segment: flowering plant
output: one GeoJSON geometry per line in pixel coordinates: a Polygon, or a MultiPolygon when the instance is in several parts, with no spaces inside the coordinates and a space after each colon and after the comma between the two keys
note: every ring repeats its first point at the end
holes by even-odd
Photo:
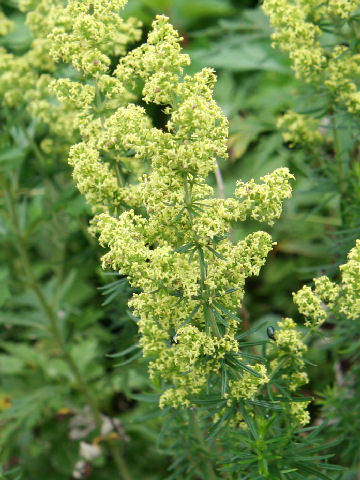
{"type": "MultiPolygon", "coordinates": [[[[357,249],[353,250],[339,286],[324,276],[315,281],[315,288],[305,287],[293,297],[301,312],[307,316],[303,330],[288,316],[268,328],[262,323],[246,328],[243,305],[247,279],[258,275],[275,243],[268,232],[256,230],[255,221],[271,227],[281,214],[284,201],[290,198],[293,175],[284,166],[262,176],[259,182],[238,180],[232,196],[218,198],[213,187],[213,174],[221,184],[220,162],[228,157],[228,121],[212,96],[217,79],[211,67],[190,75],[190,56],[182,52],[182,38],[165,15],[157,15],[143,44],[140,21],[119,16],[126,0],[20,1],[21,9],[29,11],[26,18],[34,39],[24,56],[1,50],[0,95],[7,112],[22,107],[26,126],[21,128],[38,162],[34,167],[44,169],[56,187],[59,166],[67,157],[77,186],[89,205],[92,217],[90,231],[104,249],[102,268],[120,277],[104,289],[119,300],[123,321],[117,331],[126,349],[110,356],[124,358],[122,372],[106,375],[108,366],[99,368],[95,360],[110,352],[99,340],[107,336],[94,320],[76,330],[68,321],[62,274],[54,278],[31,261],[30,252],[34,247],[22,230],[21,211],[15,204],[22,194],[21,184],[12,173],[2,172],[7,226],[24,266],[25,282],[43,321],[44,336],[52,346],[33,358],[36,369],[59,382],[58,389],[41,390],[41,413],[48,398],[54,398],[48,409],[61,417],[70,417],[70,435],[81,441],[67,474],[79,479],[110,454],[112,458],[110,476],[115,470],[126,480],[138,473],[136,462],[125,462],[124,446],[139,432],[129,422],[124,426],[111,412],[110,401],[124,390],[134,401],[154,402],[154,409],[143,420],[155,419],[160,450],[172,459],[170,479],[270,479],[328,478],[338,467],[329,463],[320,429],[310,425],[309,397],[302,388],[310,381],[306,369],[307,342],[333,313],[354,319],[357,314],[357,249]],[[232,228],[249,219],[254,231],[234,242],[232,228]],[[138,333],[130,335],[129,318],[136,323],[138,333]],[[161,113],[157,122],[152,121],[151,108],[161,113]],[[78,433],[77,422],[84,421],[86,433],[78,433]],[[149,376],[144,378],[141,362],[146,364],[149,376]],[[127,295],[130,312],[126,314],[127,295]],[[36,135],[42,139],[38,148],[36,135]],[[66,371],[68,382],[61,377],[66,371]]],[[[318,85],[326,77],[326,87],[333,91],[335,53],[326,64],[315,25],[311,27],[299,6],[286,10],[287,5],[268,1],[265,6],[279,32],[276,37],[285,49],[289,38],[294,44],[292,57],[299,76],[318,85]],[[315,45],[311,58],[301,51],[297,35],[286,29],[296,15],[305,38],[315,45]]],[[[294,147],[306,141],[308,152],[324,147],[318,120],[290,112],[279,121],[288,129],[285,139],[294,147]]],[[[5,407],[2,419],[7,428],[7,438],[27,422],[20,402],[5,407]],[[17,425],[12,420],[18,407],[23,416],[17,425]]],[[[353,116],[357,103],[350,77],[356,57],[340,79],[347,85],[338,104],[353,116]]],[[[350,21],[353,7],[340,10],[329,2],[324,14],[350,21]]],[[[19,142],[8,115],[8,142],[19,142]]],[[[42,352],[42,336],[36,331],[34,350],[42,352]]],[[[12,27],[4,17],[3,34],[12,27]]],[[[60,251],[65,252],[68,247],[63,241],[60,251]]]]}

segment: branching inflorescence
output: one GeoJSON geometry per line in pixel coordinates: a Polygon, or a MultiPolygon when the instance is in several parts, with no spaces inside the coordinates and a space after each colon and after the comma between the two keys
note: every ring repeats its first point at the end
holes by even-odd
{"type": "MultiPolygon", "coordinates": [[[[245,279],[258,273],[273,245],[270,235],[262,230],[251,234],[234,246],[228,237],[231,223],[249,218],[270,224],[280,215],[283,201],[291,195],[289,180],[293,177],[286,168],[280,168],[262,178],[262,184],[238,181],[234,198],[215,199],[213,189],[206,182],[208,175],[216,169],[216,158],[227,158],[228,122],[211,96],[216,77],[210,68],[191,76],[183,74],[183,68],[189,64],[189,57],[181,53],[180,38],[165,16],[158,16],[146,42],[122,58],[112,74],[108,68],[109,63],[104,56],[101,39],[106,43],[106,33],[100,34],[90,59],[86,40],[84,55],[72,49],[79,46],[77,34],[91,40],[89,31],[95,28],[97,6],[91,2],[69,2],[65,10],[72,9],[78,16],[73,33],[62,35],[56,29],[51,35],[57,59],[71,60],[88,80],[86,84],[60,79],[51,86],[60,99],[80,108],[82,142],[72,147],[69,161],[74,167],[74,178],[96,213],[91,230],[99,235],[99,242],[110,250],[103,257],[103,266],[121,272],[139,292],[133,295],[130,304],[139,319],[140,344],[144,355],[150,359],[150,374],[155,384],[163,390],[159,406],[188,407],[210,384],[213,392],[221,392],[229,406],[235,401],[255,398],[260,387],[269,382],[269,373],[261,362],[251,365],[242,357],[237,338],[239,327],[238,311],[244,294],[245,279]],[[153,128],[144,108],[133,103],[133,92],[140,81],[142,88],[142,97],[145,102],[161,105],[167,118],[165,129],[153,128]],[[127,168],[137,172],[148,165],[149,169],[135,184],[123,181],[127,168]]],[[[279,332],[282,356],[294,350],[294,338],[300,345],[293,321],[287,319],[279,332]]],[[[119,2],[111,2],[110,10],[119,7],[119,2]]]]}

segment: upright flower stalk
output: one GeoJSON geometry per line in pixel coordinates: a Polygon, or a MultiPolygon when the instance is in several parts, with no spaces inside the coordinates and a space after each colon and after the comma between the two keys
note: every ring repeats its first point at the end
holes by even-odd
{"type": "MultiPolygon", "coordinates": [[[[159,16],[155,21],[147,42],[121,59],[112,78],[119,88],[131,92],[138,78],[144,82],[142,93],[144,102],[163,105],[167,120],[164,130],[152,127],[143,108],[131,103],[121,106],[98,127],[96,141],[92,138],[72,147],[70,158],[79,187],[91,202],[106,211],[94,217],[92,230],[98,233],[100,243],[110,249],[103,259],[104,269],[109,267],[127,276],[130,284],[141,292],[133,295],[130,304],[139,319],[140,344],[144,355],[150,359],[149,369],[151,378],[163,390],[159,406],[189,407],[210,381],[219,389],[218,381],[224,368],[231,380],[225,390],[230,402],[234,398],[249,397],[244,382],[259,386],[267,381],[265,365],[255,364],[254,368],[242,363],[236,336],[239,326],[237,311],[241,304],[246,277],[257,275],[273,245],[270,235],[260,230],[234,245],[227,238],[232,222],[250,217],[270,223],[280,215],[282,201],[290,196],[290,174],[285,167],[265,176],[262,184],[238,182],[234,198],[224,199],[214,198],[213,190],[206,182],[207,176],[216,169],[216,157],[226,158],[228,122],[212,98],[215,75],[209,68],[191,76],[182,74],[182,70],[189,62],[188,56],[181,53],[179,43],[181,39],[165,17],[159,16]],[[117,151],[151,165],[150,173],[141,176],[134,187],[119,187],[109,164],[101,161],[102,152],[110,149],[109,145],[117,151]],[[114,206],[125,204],[128,208],[114,216],[114,206]],[[232,364],[234,358],[241,363],[232,364]]],[[[78,84],[77,100],[90,87],[78,84]]],[[[58,92],[64,84],[61,79],[53,88],[58,92]]],[[[70,100],[76,97],[67,89],[70,100]]],[[[258,388],[251,388],[254,396],[258,388]]]]}
{"type": "MultiPolygon", "coordinates": [[[[161,390],[160,407],[191,407],[209,386],[227,401],[228,406],[239,401],[252,400],[260,387],[270,381],[265,365],[243,360],[236,336],[239,332],[239,318],[237,313],[243,299],[245,278],[258,273],[273,245],[270,235],[259,230],[234,245],[227,239],[231,223],[249,217],[271,224],[280,215],[282,201],[290,196],[290,174],[285,167],[265,176],[262,184],[238,182],[234,198],[222,199],[214,198],[213,190],[206,182],[207,175],[215,170],[217,157],[227,157],[227,121],[212,98],[215,77],[211,69],[204,69],[193,76],[183,75],[182,70],[189,62],[188,56],[181,53],[179,43],[181,39],[165,17],[159,16],[155,21],[147,42],[121,59],[113,75],[106,76],[108,84],[117,86],[116,92],[126,92],[129,99],[138,79],[143,80],[143,101],[164,105],[167,122],[164,130],[152,127],[144,109],[132,103],[118,107],[114,113],[105,118],[86,117],[89,108],[83,109],[83,142],[71,148],[70,160],[80,189],[96,209],[105,212],[95,216],[92,229],[99,234],[99,242],[110,249],[103,259],[104,268],[110,267],[128,277],[130,284],[141,292],[133,295],[130,304],[139,319],[140,344],[144,356],[150,359],[149,369],[152,380],[161,390]],[[110,149],[136,161],[150,163],[150,172],[140,177],[135,185],[120,186],[111,163],[100,160],[110,149]],[[86,135],[86,127],[95,135],[86,135]]],[[[69,102],[90,104],[97,93],[88,85],[68,85],[66,80],[60,80],[52,85],[61,100],[64,91],[69,102]]],[[[98,105],[107,100],[107,89],[98,93],[98,105]]],[[[97,82],[103,83],[102,73],[97,73],[97,82]]],[[[56,32],[51,36],[57,40],[56,32]]]]}

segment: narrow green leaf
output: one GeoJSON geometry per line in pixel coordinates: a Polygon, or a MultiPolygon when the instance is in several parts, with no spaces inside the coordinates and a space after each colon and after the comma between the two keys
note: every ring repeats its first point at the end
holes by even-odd
{"type": "Polygon", "coordinates": [[[240,318],[236,315],[224,307],[219,303],[217,301],[213,300],[213,303],[218,309],[231,318],[236,319],[234,320],[240,321],[240,318]]]}
{"type": "Polygon", "coordinates": [[[196,305],[190,314],[184,321],[180,326],[179,328],[181,328],[189,323],[196,314],[200,308],[201,306],[200,302],[198,305],[196,305]]]}
{"type": "Polygon", "coordinates": [[[114,358],[120,357],[132,352],[133,351],[139,348],[139,343],[137,343],[117,353],[113,354],[107,354],[107,357],[114,358]]]}
{"type": "Polygon", "coordinates": [[[221,254],[214,249],[208,245],[207,248],[218,258],[222,260],[226,260],[226,258],[221,254]]]}
{"type": "Polygon", "coordinates": [[[130,396],[130,398],[143,402],[152,403],[158,403],[160,396],[159,394],[140,394],[132,393],[130,396]]]}
{"type": "Polygon", "coordinates": [[[114,367],[118,367],[127,365],[129,364],[138,358],[142,356],[142,351],[139,351],[131,357],[123,362],[119,363],[120,364],[115,364],[114,367]]]}

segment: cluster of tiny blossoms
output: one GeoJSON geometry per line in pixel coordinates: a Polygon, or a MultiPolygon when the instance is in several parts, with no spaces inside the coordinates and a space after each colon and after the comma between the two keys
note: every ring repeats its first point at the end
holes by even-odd
{"type": "MultiPolygon", "coordinates": [[[[349,253],[347,263],[340,266],[341,280],[338,284],[332,281],[326,276],[315,278],[313,288],[305,286],[293,295],[294,301],[298,308],[300,313],[305,316],[305,326],[311,329],[317,330],[330,316],[337,318],[342,316],[354,320],[360,317],[360,240],[357,240],[356,245],[349,253]]],[[[306,351],[306,346],[303,342],[294,322],[290,319],[285,319],[278,324],[280,328],[276,333],[276,349],[274,346],[272,354],[276,356],[271,363],[271,368],[279,370],[285,369],[282,376],[290,391],[294,391],[303,384],[307,383],[307,376],[304,370],[304,362],[301,355],[306,351]]],[[[289,411],[301,425],[309,422],[309,416],[306,410],[307,402],[294,402],[289,404],[289,411]]]]}
{"type": "Polygon", "coordinates": [[[289,54],[296,76],[308,82],[317,83],[322,89],[325,85],[333,96],[336,102],[344,104],[350,113],[358,113],[360,109],[360,97],[359,86],[360,70],[359,55],[354,47],[354,42],[347,42],[348,37],[354,38],[352,15],[356,14],[360,6],[360,0],[329,0],[325,1],[317,0],[265,0],[263,6],[265,12],[269,17],[275,32],[272,36],[274,43],[289,54]],[[339,43],[329,47],[329,42],[322,42],[323,34],[322,26],[325,22],[334,26],[334,34],[339,36],[339,43]]]}
{"type": "MultiPolygon", "coordinates": [[[[183,68],[189,64],[189,57],[181,53],[180,38],[165,16],[156,17],[146,43],[122,57],[112,75],[105,72],[108,64],[100,50],[94,58],[92,23],[85,14],[82,1],[76,11],[80,20],[74,20],[74,36],[63,36],[58,28],[50,35],[54,43],[53,52],[95,78],[95,82],[80,86],[59,80],[53,87],[61,101],[80,102],[84,111],[80,126],[83,141],[71,148],[70,158],[77,184],[98,213],[93,220],[93,231],[98,233],[100,243],[109,249],[103,258],[103,266],[121,272],[139,292],[133,295],[130,304],[139,320],[140,341],[144,356],[150,359],[150,376],[164,390],[159,405],[173,407],[190,406],[193,398],[202,393],[212,377],[219,378],[219,371],[229,355],[242,356],[235,336],[238,328],[237,310],[241,304],[246,277],[257,275],[273,245],[270,235],[261,231],[249,235],[235,246],[227,239],[231,223],[249,217],[270,223],[280,215],[282,202],[291,195],[290,180],[292,176],[285,167],[261,178],[262,184],[238,182],[234,198],[218,199],[205,179],[215,169],[217,157],[227,158],[228,122],[212,97],[215,75],[211,69],[204,69],[193,76],[183,75],[183,68]],[[141,84],[144,102],[163,105],[167,120],[164,130],[151,125],[145,109],[131,102],[131,93],[141,84]],[[123,183],[117,173],[120,157],[150,165],[149,171],[131,183],[123,183]],[[77,37],[79,31],[90,40],[84,43],[89,55],[79,56],[77,37]],[[90,106],[95,94],[98,101],[98,115],[93,115],[90,106]],[[128,100],[128,104],[119,106],[116,101],[119,96],[128,100]],[[107,100],[113,107],[106,110],[107,100]]],[[[227,396],[229,402],[254,397],[259,387],[268,381],[264,365],[254,364],[254,376],[239,368],[232,368],[227,396]]],[[[99,38],[108,40],[107,28],[100,28],[99,38]]]]}
{"type": "Polygon", "coordinates": [[[7,18],[2,10],[0,8],[0,36],[4,36],[13,31],[13,22],[12,22],[8,19],[7,18]]]}
{"type": "Polygon", "coordinates": [[[24,100],[31,101],[34,93],[43,74],[53,73],[55,69],[55,64],[49,54],[49,43],[46,36],[54,26],[54,18],[53,13],[55,6],[61,4],[61,1],[53,0],[45,0],[33,2],[23,0],[19,2],[19,6],[22,10],[35,9],[27,15],[27,24],[32,34],[32,39],[30,47],[24,55],[17,55],[7,52],[3,47],[0,51],[0,94],[4,103],[11,107],[17,107],[23,104],[24,100]]]}
{"type": "Polygon", "coordinates": [[[144,171],[146,162],[140,163],[138,157],[131,153],[126,145],[126,134],[132,134],[137,120],[144,121],[146,125],[150,125],[148,118],[139,117],[141,110],[133,104],[133,110],[125,110],[123,106],[137,97],[110,71],[111,58],[116,55],[124,55],[127,45],[139,40],[141,35],[140,22],[134,19],[122,20],[118,12],[125,2],[117,0],[107,1],[85,1],[71,0],[56,10],[57,25],[48,36],[50,43],[50,51],[55,61],[69,63],[79,72],[75,79],[63,78],[51,82],[49,88],[56,96],[62,105],[72,111],[76,119],[76,126],[83,141],[73,146],[70,151],[69,163],[74,167],[73,176],[79,188],[95,211],[115,211],[138,205],[140,200],[136,187],[127,184],[126,179],[132,171],[138,174],[144,171]],[[125,140],[125,146],[118,139],[121,131],[125,140]]]}
{"type": "MultiPolygon", "coordinates": [[[[322,276],[314,279],[314,287],[305,286],[293,295],[295,304],[298,306],[299,312],[305,316],[305,326],[313,329],[317,329],[330,317],[337,319],[344,317],[350,320],[359,319],[360,313],[360,240],[356,240],[356,246],[348,253],[348,262],[340,267],[341,275],[341,279],[339,283],[332,282],[327,276],[322,276]]],[[[296,388],[307,381],[306,373],[301,371],[304,365],[300,355],[295,355],[292,364],[295,368],[293,374],[285,374],[285,379],[290,382],[290,391],[292,385],[296,388]],[[297,361],[297,365],[293,364],[297,361]]],[[[308,423],[304,420],[308,419],[305,402],[296,402],[297,405],[291,404],[290,411],[297,418],[300,423],[308,423]]],[[[302,343],[299,336],[297,350],[300,352],[307,347],[302,343]]],[[[283,341],[278,333],[277,338],[277,343],[279,348],[283,341]]],[[[288,343],[293,347],[296,343],[293,336],[288,343]]],[[[273,366],[277,368],[279,364],[279,359],[277,358],[273,366]]]]}
{"type": "MultiPolygon", "coordinates": [[[[302,336],[295,322],[290,318],[283,318],[278,324],[275,336],[275,341],[269,353],[271,359],[270,366],[273,377],[276,373],[280,378],[279,382],[282,383],[282,387],[291,392],[295,392],[300,387],[308,382],[308,376],[304,370],[305,364],[303,356],[307,349],[306,344],[302,341],[302,336]]],[[[310,422],[310,417],[307,408],[309,401],[298,401],[283,403],[283,408],[288,411],[294,422],[301,425],[305,425],[310,422]]]]}
{"type": "Polygon", "coordinates": [[[119,11],[125,4],[127,0],[110,0],[106,2],[97,0],[68,0],[66,7],[57,12],[57,15],[61,14],[61,19],[48,37],[51,42],[50,53],[55,60],[70,63],[78,70],[86,75],[93,76],[100,72],[107,72],[111,63],[110,56],[117,55],[124,55],[126,51],[126,45],[131,42],[139,40],[140,33],[138,21],[134,19],[124,20],[118,15],[119,11]]]}
{"type": "Polygon", "coordinates": [[[8,51],[4,48],[0,48],[0,101],[5,109],[15,109],[29,115],[39,123],[47,127],[47,135],[40,144],[40,148],[46,156],[57,153],[63,157],[71,143],[75,142],[76,119],[74,113],[67,107],[55,103],[52,94],[49,89],[49,85],[55,73],[56,67],[55,63],[49,54],[50,43],[47,36],[56,24],[57,18],[55,13],[63,2],[55,0],[43,0],[35,1],[21,0],[18,7],[24,11],[28,11],[26,22],[30,30],[32,39],[29,47],[25,53],[21,55],[8,51]]]}
{"type": "Polygon", "coordinates": [[[289,111],[278,119],[277,126],[284,131],[283,136],[284,141],[288,143],[291,148],[297,146],[306,146],[310,148],[322,142],[323,138],[319,130],[320,121],[318,119],[314,119],[306,115],[298,113],[294,111],[289,111]]]}
{"type": "Polygon", "coordinates": [[[124,53],[127,45],[140,39],[139,21],[132,19],[125,21],[121,19],[118,13],[124,2],[117,0],[105,2],[87,1],[68,1],[65,7],[63,0],[20,0],[19,8],[28,12],[26,22],[32,34],[32,41],[29,49],[21,57],[0,48],[0,95],[2,103],[11,108],[25,108],[32,118],[49,127],[49,137],[42,141],[41,148],[46,154],[54,153],[57,147],[64,154],[72,143],[78,139],[78,129],[83,136],[92,135],[96,138],[96,130],[100,130],[101,119],[131,98],[115,79],[105,73],[111,61],[109,55],[119,55],[124,53]],[[54,83],[54,76],[60,76],[64,73],[55,64],[60,61],[70,63],[78,69],[80,73],[70,72],[72,79],[64,78],[54,83]],[[99,92],[106,90],[106,100],[99,105],[99,92]],[[55,102],[54,93],[59,96],[60,104],[55,102]]]}
{"type": "Polygon", "coordinates": [[[317,327],[326,321],[329,315],[337,316],[342,315],[349,319],[356,320],[360,315],[360,240],[357,240],[354,248],[349,251],[347,263],[340,266],[341,276],[341,281],[337,284],[329,280],[328,276],[322,276],[314,279],[314,287],[312,288],[305,286],[294,295],[294,300],[299,310],[305,317],[305,325],[311,327],[317,327]]]}

